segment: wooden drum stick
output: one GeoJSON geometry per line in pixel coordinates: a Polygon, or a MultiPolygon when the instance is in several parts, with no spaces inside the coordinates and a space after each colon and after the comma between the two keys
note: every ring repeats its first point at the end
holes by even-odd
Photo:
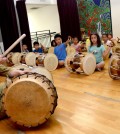
{"type": "Polygon", "coordinates": [[[14,42],[3,54],[3,57],[7,55],[18,43],[26,37],[26,34],[24,34],[14,42]]]}

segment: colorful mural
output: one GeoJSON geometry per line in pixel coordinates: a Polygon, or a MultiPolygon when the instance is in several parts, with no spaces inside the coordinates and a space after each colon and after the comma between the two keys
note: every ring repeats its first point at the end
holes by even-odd
{"type": "Polygon", "coordinates": [[[80,18],[80,26],[81,28],[85,28],[86,33],[91,34],[89,33],[98,32],[100,36],[102,32],[103,33],[112,33],[112,26],[111,19],[111,15],[110,0],[77,0],[78,5],[78,9],[80,18]]]}

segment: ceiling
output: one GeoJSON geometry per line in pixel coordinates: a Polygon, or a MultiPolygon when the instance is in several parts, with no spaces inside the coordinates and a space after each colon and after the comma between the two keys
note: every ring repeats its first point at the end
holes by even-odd
{"type": "Polygon", "coordinates": [[[49,5],[50,4],[26,4],[27,11],[30,11],[38,9],[49,5]]]}

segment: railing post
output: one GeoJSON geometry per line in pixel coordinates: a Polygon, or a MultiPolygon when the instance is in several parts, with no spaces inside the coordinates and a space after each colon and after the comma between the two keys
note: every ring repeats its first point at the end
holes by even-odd
{"type": "Polygon", "coordinates": [[[38,41],[37,32],[36,33],[36,37],[38,43],[38,41]]]}
{"type": "Polygon", "coordinates": [[[51,35],[50,30],[49,31],[50,41],[50,45],[52,40],[51,39],[51,35]]]}

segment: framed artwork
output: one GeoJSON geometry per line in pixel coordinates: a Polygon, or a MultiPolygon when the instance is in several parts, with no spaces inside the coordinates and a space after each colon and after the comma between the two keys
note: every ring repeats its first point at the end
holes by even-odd
{"type": "Polygon", "coordinates": [[[112,28],[111,11],[110,0],[77,0],[79,16],[80,22],[80,26],[81,28],[85,28],[85,33],[89,35],[91,33],[96,32],[101,36],[102,33],[105,33],[112,34],[112,28]]]}

